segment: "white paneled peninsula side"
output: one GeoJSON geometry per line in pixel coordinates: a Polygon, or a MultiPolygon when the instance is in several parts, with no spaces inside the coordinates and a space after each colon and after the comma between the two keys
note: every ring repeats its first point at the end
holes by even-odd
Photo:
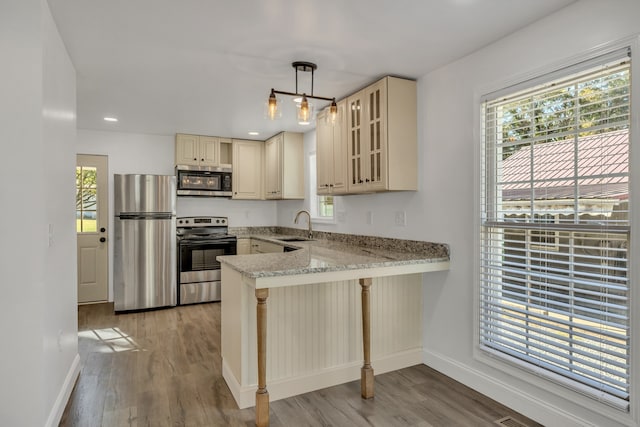
{"type": "Polygon", "coordinates": [[[364,398],[374,397],[374,373],[382,373],[422,363],[422,273],[449,269],[449,247],[443,244],[328,233],[321,233],[323,238],[311,241],[281,241],[294,236],[253,233],[245,237],[276,243],[297,250],[284,252],[218,257],[222,265],[221,348],[224,377],[240,409],[256,405],[256,422],[258,426],[268,425],[269,400],[275,400],[355,380],[361,378],[361,393],[364,398]]]}

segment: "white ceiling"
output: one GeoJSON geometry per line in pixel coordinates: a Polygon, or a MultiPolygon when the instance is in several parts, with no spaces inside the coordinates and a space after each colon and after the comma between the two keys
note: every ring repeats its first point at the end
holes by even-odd
{"type": "MultiPolygon", "coordinates": [[[[314,95],[341,98],[387,74],[415,78],[472,52],[571,3],[576,0],[164,0],[47,0],[77,72],[78,128],[172,135],[181,132],[242,138],[265,139],[281,130],[305,131],[309,128],[296,124],[292,99],[284,98],[287,109],[280,120],[272,122],[264,118],[264,104],[271,89],[295,92],[295,74],[291,61],[308,61],[316,63],[314,95]],[[118,123],[104,122],[105,115],[118,117],[118,123]],[[261,136],[249,137],[247,131],[259,131],[261,136]]],[[[310,92],[310,73],[300,73],[299,92],[310,92]]]]}

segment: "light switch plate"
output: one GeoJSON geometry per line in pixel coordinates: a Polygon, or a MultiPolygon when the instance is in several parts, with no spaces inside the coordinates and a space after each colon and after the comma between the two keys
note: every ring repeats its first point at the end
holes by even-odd
{"type": "Polygon", "coordinates": [[[396,211],[395,214],[395,225],[398,226],[406,226],[406,212],[404,211],[396,211]]]}
{"type": "Polygon", "coordinates": [[[373,223],[373,212],[371,211],[367,211],[366,214],[366,222],[368,225],[372,225],[373,223]]]}

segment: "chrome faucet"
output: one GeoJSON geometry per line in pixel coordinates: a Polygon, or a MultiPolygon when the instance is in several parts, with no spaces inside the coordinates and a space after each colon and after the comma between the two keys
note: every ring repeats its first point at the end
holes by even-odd
{"type": "Polygon", "coordinates": [[[312,240],[313,234],[312,229],[312,225],[310,213],[306,210],[301,210],[299,211],[298,211],[295,217],[294,222],[296,225],[298,222],[299,216],[303,213],[305,213],[308,217],[308,238],[312,240]]]}

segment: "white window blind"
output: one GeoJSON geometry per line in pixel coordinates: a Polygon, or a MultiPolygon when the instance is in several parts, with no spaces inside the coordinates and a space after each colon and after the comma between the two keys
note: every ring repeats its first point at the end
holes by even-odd
{"type": "Polygon", "coordinates": [[[630,225],[629,212],[629,153],[630,59],[626,50],[580,66],[579,73],[552,74],[553,81],[518,86],[514,92],[485,97],[483,104],[483,137],[480,299],[480,347],[490,354],[623,410],[629,410],[629,303],[628,254],[630,225]]]}

